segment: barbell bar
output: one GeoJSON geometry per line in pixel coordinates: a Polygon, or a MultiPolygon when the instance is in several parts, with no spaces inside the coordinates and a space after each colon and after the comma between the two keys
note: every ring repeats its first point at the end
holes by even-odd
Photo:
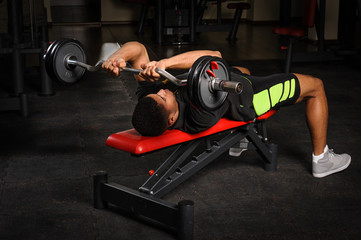
{"type": "MultiPolygon", "coordinates": [[[[210,87],[210,92],[219,91],[225,91],[233,93],[240,94],[242,90],[242,86],[240,83],[223,80],[221,80],[209,74],[211,78],[210,83],[209,81],[210,87]]],[[[72,65],[81,67],[86,69],[86,70],[91,72],[99,70],[105,61],[103,60],[99,61],[93,66],[79,61],[73,60],[68,57],[66,60],[66,65],[72,65]]],[[[188,79],[179,79],[165,70],[160,68],[156,68],[155,71],[160,75],[165,78],[169,80],[174,84],[180,86],[186,86],[188,79]]],[[[122,71],[130,72],[135,74],[139,74],[143,71],[141,69],[127,68],[121,68],[122,71]]]]}
{"type": "MultiPolygon", "coordinates": [[[[223,59],[210,56],[203,56],[194,63],[189,71],[186,79],[179,78],[171,74],[164,69],[156,68],[155,71],[163,77],[167,79],[174,84],[178,86],[183,86],[188,85],[188,93],[191,102],[203,109],[212,111],[220,107],[226,99],[228,93],[239,94],[242,92],[242,84],[238,82],[231,82],[227,64],[223,59]]],[[[109,43],[105,52],[103,44],[100,60],[93,66],[86,63],[86,55],[80,42],[73,39],[57,40],[51,43],[43,57],[48,74],[52,77],[57,79],[61,82],[67,84],[72,84],[78,82],[84,75],[86,71],[94,72],[99,70],[106,59],[121,47],[116,43],[109,43]]],[[[122,71],[131,72],[138,75],[143,70],[131,68],[123,68],[122,71]]]]}
{"type": "MultiPolygon", "coordinates": [[[[100,69],[105,60],[98,61],[94,66],[68,58],[67,60],[66,58],[66,64],[78,66],[86,69],[87,70],[92,72],[100,69]]],[[[156,67],[155,71],[163,77],[167,78],[169,80],[174,84],[179,85],[177,86],[182,86],[186,85],[187,81],[187,79],[179,79],[165,70],[156,67]]],[[[130,73],[139,74],[143,71],[141,69],[127,68],[122,68],[121,71],[132,72],[130,73]]]]}

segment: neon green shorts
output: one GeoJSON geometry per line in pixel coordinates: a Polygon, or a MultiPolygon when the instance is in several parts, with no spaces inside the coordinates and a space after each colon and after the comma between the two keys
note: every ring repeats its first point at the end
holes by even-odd
{"type": "Polygon", "coordinates": [[[300,86],[298,78],[293,74],[274,74],[269,76],[264,77],[244,76],[250,80],[250,81],[254,90],[253,102],[253,106],[257,116],[261,115],[272,109],[278,109],[279,107],[292,105],[296,102],[300,95],[300,86]]]}

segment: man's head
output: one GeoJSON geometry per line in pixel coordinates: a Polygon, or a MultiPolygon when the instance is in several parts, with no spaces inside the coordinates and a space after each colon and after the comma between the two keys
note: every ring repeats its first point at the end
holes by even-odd
{"type": "Polygon", "coordinates": [[[178,117],[179,113],[178,104],[176,100],[175,96],[172,92],[167,89],[162,89],[156,94],[150,94],[143,98],[139,100],[135,108],[132,119],[132,123],[135,129],[141,134],[145,136],[156,136],[160,135],[167,129],[174,124],[178,117]]]}

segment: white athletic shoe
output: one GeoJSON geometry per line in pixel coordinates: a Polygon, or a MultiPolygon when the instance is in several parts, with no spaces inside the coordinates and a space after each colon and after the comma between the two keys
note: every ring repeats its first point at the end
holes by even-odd
{"type": "Polygon", "coordinates": [[[243,138],[245,139],[240,140],[239,147],[233,147],[229,149],[229,154],[230,156],[239,157],[242,153],[243,152],[247,150],[248,149],[248,145],[249,141],[248,142],[247,138],[243,138]]]}
{"type": "Polygon", "coordinates": [[[332,149],[329,149],[325,154],[323,158],[321,159],[316,163],[313,161],[312,165],[313,169],[313,176],[319,178],[321,178],[329,175],[335,173],[339,172],[346,169],[350,164],[351,162],[351,156],[345,153],[343,154],[338,154],[334,153],[332,149]]]}

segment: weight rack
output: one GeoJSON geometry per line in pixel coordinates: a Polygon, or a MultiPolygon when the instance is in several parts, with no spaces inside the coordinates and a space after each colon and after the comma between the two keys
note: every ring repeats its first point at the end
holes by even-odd
{"type": "Polygon", "coordinates": [[[43,96],[49,96],[54,94],[52,88],[52,82],[46,71],[45,66],[42,60],[42,53],[47,49],[48,43],[48,33],[46,25],[41,27],[41,39],[38,47],[34,46],[34,43],[28,44],[21,43],[21,37],[22,22],[19,20],[22,19],[22,3],[18,0],[7,0],[8,10],[8,19],[9,29],[11,33],[10,37],[12,42],[11,47],[4,47],[0,46],[0,54],[11,54],[11,58],[13,82],[13,93],[0,99],[0,111],[20,110],[22,116],[28,116],[28,99],[24,87],[24,71],[23,54],[39,54],[41,81],[41,89],[39,94],[43,96]]]}

